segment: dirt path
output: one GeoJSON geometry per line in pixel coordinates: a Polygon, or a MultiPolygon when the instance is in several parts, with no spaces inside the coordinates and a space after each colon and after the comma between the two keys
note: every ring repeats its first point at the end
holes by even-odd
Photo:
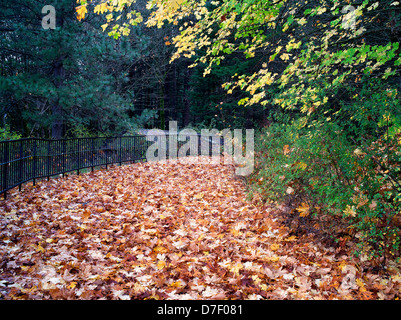
{"type": "Polygon", "coordinates": [[[275,208],[258,207],[246,200],[245,186],[242,181],[234,177],[233,168],[217,164],[184,164],[171,162],[138,164],[97,171],[79,176],[70,176],[42,182],[36,187],[26,187],[23,192],[12,191],[8,200],[0,202],[0,299],[223,299],[373,299],[398,297],[401,278],[397,270],[393,270],[393,275],[385,278],[363,272],[358,265],[347,256],[338,256],[333,248],[327,248],[288,234],[288,230],[274,219],[275,208]]]}

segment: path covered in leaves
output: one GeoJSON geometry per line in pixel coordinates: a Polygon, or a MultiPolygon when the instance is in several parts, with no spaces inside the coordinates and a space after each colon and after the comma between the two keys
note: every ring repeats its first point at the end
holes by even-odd
{"type": "Polygon", "coordinates": [[[176,161],[165,163],[144,163],[97,171],[77,176],[73,175],[42,182],[35,187],[26,187],[23,192],[14,191],[7,201],[0,202],[0,299],[265,299],[360,299],[395,298],[399,293],[399,270],[394,267],[390,276],[383,277],[365,272],[346,255],[341,256],[332,248],[326,248],[310,241],[292,236],[274,218],[275,208],[258,206],[246,200],[245,186],[241,180],[235,177],[233,167],[211,164],[183,164],[176,161]]]}

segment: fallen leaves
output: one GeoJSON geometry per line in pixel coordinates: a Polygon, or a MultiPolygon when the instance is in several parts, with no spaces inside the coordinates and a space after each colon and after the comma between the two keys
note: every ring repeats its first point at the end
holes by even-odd
{"type": "Polygon", "coordinates": [[[299,213],[300,217],[307,217],[309,215],[310,209],[309,205],[306,203],[302,203],[297,209],[297,210],[299,213]]]}
{"type": "MultiPolygon", "coordinates": [[[[234,177],[232,168],[216,164],[186,164],[171,161],[158,163],[143,163],[126,166],[42,182],[35,187],[28,187],[22,192],[14,192],[8,200],[0,203],[0,271],[0,299],[252,299],[391,299],[397,296],[401,283],[399,270],[395,264],[388,279],[362,272],[351,258],[342,257],[340,262],[333,249],[315,245],[308,240],[288,234],[288,230],[279,224],[273,216],[274,207],[256,206],[246,200],[245,187],[242,182],[234,177]]],[[[297,209],[302,213],[307,211],[306,205],[297,209]]]]}

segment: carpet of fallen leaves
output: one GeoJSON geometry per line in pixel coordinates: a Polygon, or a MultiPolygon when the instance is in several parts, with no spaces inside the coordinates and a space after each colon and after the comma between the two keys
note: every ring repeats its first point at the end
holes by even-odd
{"type": "Polygon", "coordinates": [[[26,186],[22,192],[13,191],[8,199],[0,202],[0,299],[393,299],[399,297],[401,279],[398,267],[393,265],[382,275],[364,271],[356,259],[348,255],[339,255],[335,248],[325,247],[305,238],[291,236],[288,230],[274,218],[275,207],[261,206],[246,200],[245,183],[234,176],[234,168],[218,164],[181,163],[176,160],[162,163],[141,163],[43,181],[35,186],[26,186]]]}

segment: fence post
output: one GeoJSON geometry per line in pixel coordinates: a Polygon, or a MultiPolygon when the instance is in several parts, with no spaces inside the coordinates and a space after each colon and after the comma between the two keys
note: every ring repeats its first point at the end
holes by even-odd
{"type": "Polygon", "coordinates": [[[119,143],[119,161],[121,167],[122,164],[122,136],[120,136],[119,143]]]}
{"type": "Polygon", "coordinates": [[[37,141],[35,138],[34,142],[34,146],[33,163],[33,186],[35,186],[36,182],[36,172],[37,156],[37,141]]]}
{"type": "Polygon", "coordinates": [[[62,165],[63,167],[62,172],[62,176],[64,179],[66,168],[65,168],[66,166],[66,141],[64,138],[62,141],[62,165]]]}
{"type": "Polygon", "coordinates": [[[80,140],[78,137],[77,144],[77,158],[78,160],[77,175],[81,174],[80,173],[80,164],[81,166],[80,161],[80,140]]]}
{"type": "MultiPolygon", "coordinates": [[[[19,158],[20,156],[19,163],[19,179],[17,179],[21,182],[22,181],[23,163],[23,140],[20,140],[20,147],[19,158]]],[[[19,186],[19,190],[20,192],[22,188],[22,184],[20,182],[19,186]]]]}
{"type": "Polygon", "coordinates": [[[92,153],[91,158],[91,170],[93,173],[94,169],[94,139],[96,139],[92,137],[91,140],[91,155],[92,153]]]}
{"type": "Polygon", "coordinates": [[[52,141],[48,140],[47,157],[47,179],[49,182],[50,178],[50,158],[51,142],[52,141]]]}
{"type": "Polygon", "coordinates": [[[202,148],[201,144],[202,144],[201,134],[199,133],[197,133],[198,139],[198,156],[201,156],[202,154],[202,148]]]}
{"type": "MultiPolygon", "coordinates": [[[[6,190],[7,190],[8,186],[8,168],[9,162],[8,164],[9,158],[9,142],[5,142],[4,145],[5,145],[4,152],[4,168],[3,185],[3,189],[6,190]]],[[[4,191],[4,200],[6,200],[7,196],[7,191],[4,191]]]]}

